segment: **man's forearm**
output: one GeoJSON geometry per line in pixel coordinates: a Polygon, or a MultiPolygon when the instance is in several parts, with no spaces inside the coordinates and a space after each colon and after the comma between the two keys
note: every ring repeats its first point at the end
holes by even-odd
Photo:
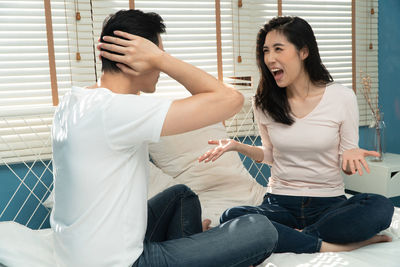
{"type": "Polygon", "coordinates": [[[232,91],[233,89],[223,83],[218,81],[215,77],[196,67],[172,56],[167,53],[163,53],[159,58],[160,58],[158,65],[159,70],[165,73],[180,83],[193,95],[200,93],[214,92],[221,91],[232,91]]]}

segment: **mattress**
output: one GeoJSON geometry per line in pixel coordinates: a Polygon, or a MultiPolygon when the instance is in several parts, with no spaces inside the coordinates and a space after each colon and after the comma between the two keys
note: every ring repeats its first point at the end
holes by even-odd
{"type": "MultiPolygon", "coordinates": [[[[259,266],[274,267],[327,267],[338,266],[361,267],[375,266],[384,267],[400,267],[400,209],[396,208],[390,228],[381,233],[389,235],[393,238],[393,242],[374,244],[350,252],[328,253],[300,254],[289,253],[273,254],[259,266]]],[[[54,261],[52,249],[52,229],[32,230],[15,222],[0,222],[0,263],[6,266],[11,267],[27,266],[34,267],[54,267],[54,261]]]]}

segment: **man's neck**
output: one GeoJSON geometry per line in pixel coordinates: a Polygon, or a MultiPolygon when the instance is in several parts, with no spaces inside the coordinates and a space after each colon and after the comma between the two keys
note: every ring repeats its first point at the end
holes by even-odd
{"type": "Polygon", "coordinates": [[[135,83],[133,79],[125,74],[121,73],[103,72],[99,80],[96,84],[92,85],[87,88],[106,88],[115,93],[120,94],[138,94],[140,93],[140,89],[135,87],[135,83]]]}

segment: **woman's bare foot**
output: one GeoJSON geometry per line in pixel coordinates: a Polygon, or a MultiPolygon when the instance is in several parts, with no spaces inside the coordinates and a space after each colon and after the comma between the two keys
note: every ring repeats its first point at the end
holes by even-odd
{"type": "Polygon", "coordinates": [[[211,224],[211,220],[209,219],[204,219],[202,222],[202,226],[203,232],[208,230],[211,229],[210,224],[211,224]]]}
{"type": "Polygon", "coordinates": [[[347,251],[351,251],[371,244],[383,242],[391,242],[392,240],[393,239],[389,236],[385,235],[375,235],[375,236],[369,239],[364,241],[346,244],[334,244],[326,242],[323,241],[321,247],[320,252],[334,252],[347,251]]]}

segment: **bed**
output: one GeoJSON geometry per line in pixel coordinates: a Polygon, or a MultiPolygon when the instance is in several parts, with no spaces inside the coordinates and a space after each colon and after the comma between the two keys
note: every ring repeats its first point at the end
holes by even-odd
{"type": "MultiPolygon", "coordinates": [[[[237,153],[228,153],[215,162],[207,164],[197,162],[196,158],[207,150],[207,141],[211,138],[226,138],[225,129],[220,123],[185,134],[167,137],[163,137],[159,143],[150,144],[149,151],[151,158],[150,166],[149,197],[172,185],[182,183],[186,184],[198,194],[202,205],[203,213],[203,218],[210,218],[213,226],[217,224],[220,214],[227,208],[238,205],[255,205],[261,202],[267,189],[257,182],[243,165],[242,161],[237,153]]],[[[342,266],[361,267],[374,266],[391,267],[400,266],[400,209],[396,207],[391,226],[383,232],[392,237],[394,241],[387,243],[374,244],[351,252],[303,254],[286,253],[280,254],[273,254],[260,265],[271,267],[291,267],[342,266]]],[[[53,267],[54,263],[52,248],[52,229],[33,230],[14,222],[0,222],[0,265],[8,266],[53,267]]],[[[52,195],[43,204],[51,208],[52,202],[52,195]]],[[[257,175],[262,176],[264,172],[258,171],[257,175]]]]}

